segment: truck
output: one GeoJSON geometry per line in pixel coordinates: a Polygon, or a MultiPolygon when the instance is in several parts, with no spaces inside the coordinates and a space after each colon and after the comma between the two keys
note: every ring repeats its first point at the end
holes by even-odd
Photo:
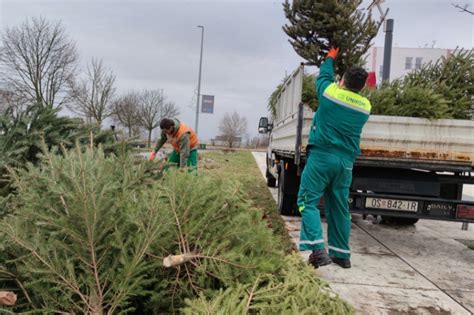
{"type": "MultiPolygon", "coordinates": [[[[431,120],[419,118],[375,115],[371,115],[363,130],[361,137],[361,154],[354,163],[353,176],[348,203],[351,212],[369,215],[401,224],[414,224],[420,219],[429,219],[464,222],[463,227],[467,228],[467,222],[474,222],[474,202],[462,200],[463,186],[474,184],[474,121],[450,119],[431,120]]],[[[301,64],[284,82],[277,98],[275,115],[271,117],[261,117],[259,123],[259,133],[268,134],[269,144],[266,156],[266,178],[268,187],[278,187],[278,209],[283,216],[297,214],[296,200],[300,182],[300,178],[306,162],[306,148],[314,112],[302,101],[304,64],[301,64]]],[[[324,211],[324,201],[320,200],[320,208],[324,211]]]]}

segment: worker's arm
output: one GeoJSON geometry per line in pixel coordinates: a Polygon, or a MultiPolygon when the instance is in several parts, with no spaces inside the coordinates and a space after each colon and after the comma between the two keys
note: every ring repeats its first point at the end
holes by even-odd
{"type": "Polygon", "coordinates": [[[162,131],[160,140],[159,140],[154,149],[151,153],[149,159],[151,161],[155,160],[156,154],[163,146],[166,143],[167,139],[166,134],[162,131]]]}
{"type": "Polygon", "coordinates": [[[180,142],[180,163],[179,168],[183,168],[187,166],[187,162],[190,154],[190,133],[186,133],[181,137],[180,142]]]}
{"type": "Polygon", "coordinates": [[[161,134],[161,138],[160,139],[157,143],[153,152],[156,154],[163,146],[166,143],[167,139],[166,135],[163,131],[161,134]]]}
{"type": "Polygon", "coordinates": [[[316,80],[316,89],[319,98],[323,95],[324,91],[330,84],[334,82],[334,60],[337,56],[339,49],[331,48],[324,63],[320,67],[320,72],[316,80]]]}

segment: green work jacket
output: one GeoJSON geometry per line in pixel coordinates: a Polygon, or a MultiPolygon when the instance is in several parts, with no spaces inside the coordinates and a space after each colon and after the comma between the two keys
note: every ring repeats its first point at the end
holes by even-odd
{"type": "Polygon", "coordinates": [[[334,81],[334,67],[332,58],[328,58],[320,67],[320,73],[316,80],[316,86],[319,103],[318,109],[314,115],[308,141],[308,146],[313,146],[327,152],[332,152],[348,159],[354,160],[360,153],[360,136],[364,125],[367,121],[369,117],[371,109],[371,105],[368,99],[356,93],[339,86],[334,81]]]}

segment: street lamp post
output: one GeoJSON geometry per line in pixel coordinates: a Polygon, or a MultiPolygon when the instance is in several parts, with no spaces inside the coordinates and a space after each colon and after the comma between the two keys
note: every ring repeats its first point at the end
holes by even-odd
{"type": "Polygon", "coordinates": [[[202,32],[201,37],[201,47],[200,56],[199,73],[198,82],[197,101],[196,110],[195,127],[195,131],[197,135],[198,133],[199,111],[200,96],[201,80],[202,64],[203,48],[204,30],[204,26],[199,25],[198,28],[201,28],[202,32]]]}

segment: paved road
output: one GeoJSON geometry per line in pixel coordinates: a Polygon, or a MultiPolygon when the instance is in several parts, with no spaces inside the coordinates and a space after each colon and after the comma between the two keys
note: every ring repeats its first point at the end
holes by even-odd
{"type": "MultiPolygon", "coordinates": [[[[359,314],[474,314],[474,250],[470,250],[458,240],[474,240],[474,224],[470,224],[468,231],[462,231],[460,223],[425,220],[421,220],[415,226],[401,227],[392,227],[373,223],[354,214],[351,235],[352,269],[343,269],[333,264],[320,268],[317,272],[330,284],[334,291],[354,306],[359,314]]],[[[283,217],[288,231],[294,243],[299,241],[300,217],[283,217]]],[[[265,175],[265,153],[255,152],[253,154],[264,177],[265,175]]],[[[270,190],[276,202],[277,189],[270,190]]],[[[305,259],[309,256],[309,252],[300,252],[305,259]]],[[[474,198],[472,190],[465,198],[474,198]]]]}

